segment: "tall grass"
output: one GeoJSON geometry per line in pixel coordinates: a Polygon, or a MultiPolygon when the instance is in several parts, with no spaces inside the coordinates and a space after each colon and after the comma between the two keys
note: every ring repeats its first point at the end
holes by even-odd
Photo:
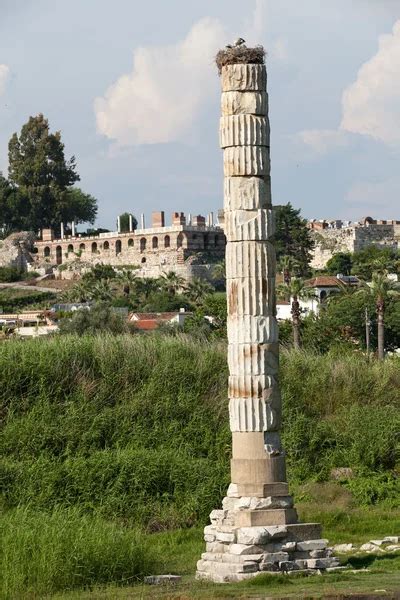
{"type": "MultiPolygon", "coordinates": [[[[204,522],[225,492],[229,479],[230,436],[227,418],[225,346],[181,338],[154,336],[105,336],[101,337],[68,337],[7,343],[0,346],[0,410],[1,418],[0,453],[0,489],[4,506],[31,505],[45,510],[60,505],[77,507],[106,517],[144,524],[152,531],[204,522]]],[[[361,502],[370,503],[399,497],[396,470],[398,456],[400,361],[368,362],[362,355],[320,356],[302,352],[283,352],[281,375],[284,404],[284,437],[291,483],[329,479],[332,467],[351,467],[355,478],[346,483],[361,502]]]]}
{"type": "Polygon", "coordinates": [[[140,532],[107,522],[96,516],[83,515],[75,508],[56,508],[50,513],[35,512],[28,508],[19,507],[2,515],[0,519],[0,597],[6,599],[19,598],[30,592],[37,597],[42,597],[55,591],[106,583],[111,581],[123,584],[133,583],[151,571],[153,560],[146,539],[140,532]]]}

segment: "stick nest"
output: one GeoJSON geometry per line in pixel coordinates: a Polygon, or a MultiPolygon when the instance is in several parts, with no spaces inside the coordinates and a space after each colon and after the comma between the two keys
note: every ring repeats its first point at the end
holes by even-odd
{"type": "Polygon", "coordinates": [[[263,46],[256,46],[252,48],[247,47],[243,45],[230,48],[226,48],[218,52],[215,59],[218,69],[220,75],[224,66],[236,64],[264,64],[266,54],[263,46]]]}

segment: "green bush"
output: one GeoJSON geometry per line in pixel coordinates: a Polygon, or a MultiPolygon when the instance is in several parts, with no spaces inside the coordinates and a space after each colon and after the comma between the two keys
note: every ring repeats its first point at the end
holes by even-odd
{"type": "Polygon", "coordinates": [[[0,267],[0,282],[13,282],[21,280],[23,273],[20,269],[13,267],[0,267]]]}
{"type": "Polygon", "coordinates": [[[19,507],[2,515],[0,519],[0,597],[6,599],[16,599],[29,592],[36,597],[43,597],[60,590],[117,582],[121,584],[131,584],[150,572],[152,564],[148,543],[139,531],[107,522],[97,516],[81,514],[76,508],[56,508],[51,512],[36,512],[28,508],[19,507]]]}

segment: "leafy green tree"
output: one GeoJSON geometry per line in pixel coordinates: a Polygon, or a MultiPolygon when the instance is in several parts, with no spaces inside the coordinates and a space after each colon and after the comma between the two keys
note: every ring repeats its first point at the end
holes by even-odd
{"type": "Polygon", "coordinates": [[[400,255],[396,250],[389,248],[382,248],[372,245],[364,249],[353,254],[352,274],[357,276],[366,281],[371,281],[373,272],[381,272],[385,271],[395,273],[399,273],[400,261],[400,255]]]}
{"type": "Polygon", "coordinates": [[[97,335],[107,333],[118,334],[128,332],[129,328],[128,324],[124,318],[117,314],[106,304],[102,303],[98,303],[89,310],[84,309],[76,311],[71,318],[65,318],[60,321],[60,333],[65,334],[73,334],[81,336],[86,334],[97,335]]]}
{"type": "Polygon", "coordinates": [[[9,184],[18,191],[18,203],[14,202],[13,219],[25,219],[30,229],[37,230],[44,227],[58,228],[61,221],[66,222],[73,219],[78,222],[88,221],[93,224],[97,211],[96,200],[73,186],[80,179],[77,172],[75,158],[66,159],[60,132],[50,133],[48,121],[40,114],[35,117],[30,117],[28,121],[22,128],[20,134],[14,133],[9,143],[9,184]]]}
{"type": "Polygon", "coordinates": [[[91,270],[84,274],[82,278],[83,281],[88,282],[104,280],[109,281],[117,278],[117,274],[113,267],[107,264],[99,263],[92,267],[91,270]]]}
{"type": "Polygon", "coordinates": [[[98,209],[97,204],[97,200],[92,196],[83,192],[80,188],[72,187],[66,192],[64,205],[60,203],[57,217],[59,218],[59,222],[68,222],[75,221],[75,223],[88,223],[93,224],[96,218],[98,209]]]}
{"type": "Polygon", "coordinates": [[[307,227],[307,222],[300,215],[300,210],[295,210],[289,202],[288,204],[275,207],[276,230],[275,237],[275,247],[278,262],[284,255],[289,256],[296,260],[298,267],[298,276],[305,276],[309,274],[309,265],[312,257],[311,252],[314,246],[314,243],[310,236],[307,227]]]}
{"type": "Polygon", "coordinates": [[[120,230],[122,233],[126,233],[130,231],[130,225],[129,227],[130,217],[132,217],[132,229],[133,231],[137,229],[138,222],[136,218],[133,214],[126,212],[122,214],[121,214],[119,218],[120,218],[120,230]]]}
{"type": "Polygon", "coordinates": [[[22,230],[30,228],[28,219],[29,213],[27,205],[18,189],[9,182],[0,171],[0,228],[2,231],[2,237],[6,237],[14,231],[22,230]]]}
{"type": "Polygon", "coordinates": [[[343,274],[347,276],[351,274],[353,264],[352,255],[349,253],[344,252],[340,252],[333,255],[332,259],[329,259],[326,265],[326,271],[331,275],[343,274]]]}

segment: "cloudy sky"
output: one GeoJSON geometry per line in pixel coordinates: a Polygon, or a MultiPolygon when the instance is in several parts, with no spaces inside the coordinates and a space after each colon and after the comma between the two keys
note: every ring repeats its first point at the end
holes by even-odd
{"type": "Polygon", "coordinates": [[[0,170],[7,172],[7,144],[12,132],[19,130],[28,117],[43,111],[53,130],[61,130],[67,155],[76,155],[82,188],[99,199],[99,225],[112,228],[117,214],[127,210],[149,216],[152,210],[179,211],[205,214],[222,206],[222,155],[218,147],[219,83],[213,59],[217,49],[241,35],[250,43],[262,43],[268,51],[273,195],[274,204],[290,202],[301,209],[305,217],[357,219],[368,214],[377,218],[400,218],[400,0],[207,0],[151,0],[0,0],[0,170]]]}

